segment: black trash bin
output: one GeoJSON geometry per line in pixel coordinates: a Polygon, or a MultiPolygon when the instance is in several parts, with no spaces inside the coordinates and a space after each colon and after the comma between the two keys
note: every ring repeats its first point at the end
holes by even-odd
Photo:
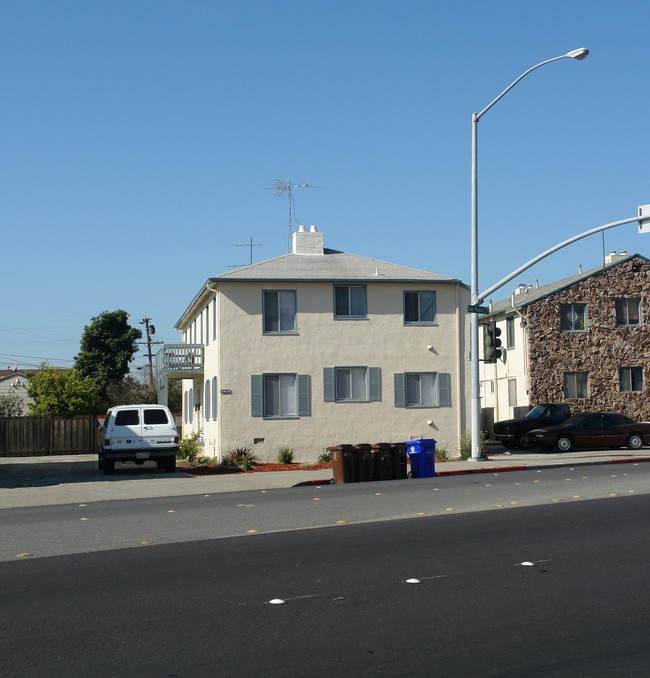
{"type": "Polygon", "coordinates": [[[393,479],[405,479],[408,477],[407,458],[407,447],[405,443],[391,443],[391,449],[392,453],[391,460],[393,471],[393,479]]]}
{"type": "Polygon", "coordinates": [[[354,481],[363,482],[367,482],[371,480],[371,444],[358,444],[353,446],[355,459],[354,462],[356,473],[353,474],[354,481]]]}
{"type": "Polygon", "coordinates": [[[388,443],[377,443],[372,445],[371,454],[371,480],[389,480],[393,479],[393,470],[391,458],[392,454],[391,445],[388,443]]]}
{"type": "Polygon", "coordinates": [[[336,446],[328,447],[327,450],[331,453],[332,461],[332,470],[335,484],[354,482],[355,471],[354,466],[355,451],[351,444],[342,444],[336,446]]]}

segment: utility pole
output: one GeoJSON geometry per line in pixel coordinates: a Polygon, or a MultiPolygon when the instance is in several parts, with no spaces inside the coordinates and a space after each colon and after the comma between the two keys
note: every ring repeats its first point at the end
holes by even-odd
{"type": "Polygon", "coordinates": [[[154,341],[150,338],[155,334],[155,326],[151,322],[152,318],[145,318],[139,323],[145,325],[147,338],[145,342],[138,342],[141,343],[147,343],[148,371],[149,383],[152,387],[154,385],[153,368],[153,363],[152,344],[159,344],[164,342],[158,341],[154,341]]]}

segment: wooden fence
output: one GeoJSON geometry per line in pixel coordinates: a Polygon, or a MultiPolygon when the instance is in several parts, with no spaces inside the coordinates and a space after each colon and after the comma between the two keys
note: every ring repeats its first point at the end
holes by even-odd
{"type": "Polygon", "coordinates": [[[89,415],[69,418],[55,417],[34,417],[0,418],[0,457],[18,457],[96,453],[98,448],[97,441],[97,430],[93,425],[97,417],[89,415]]]}

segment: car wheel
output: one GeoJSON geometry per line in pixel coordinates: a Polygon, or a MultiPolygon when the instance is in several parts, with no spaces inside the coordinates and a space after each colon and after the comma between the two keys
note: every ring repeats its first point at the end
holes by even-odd
{"type": "Polygon", "coordinates": [[[531,445],[530,442],[530,438],[525,434],[518,434],[516,438],[516,446],[523,450],[529,449],[531,445]]]}
{"type": "Polygon", "coordinates": [[[115,462],[114,460],[104,459],[103,464],[103,471],[105,475],[109,475],[114,473],[115,462]]]}
{"type": "Polygon", "coordinates": [[[103,470],[103,458],[100,453],[100,455],[98,455],[98,470],[101,471],[103,470]]]}
{"type": "Polygon", "coordinates": [[[573,441],[570,437],[566,436],[562,436],[557,439],[557,446],[558,450],[562,452],[566,452],[570,451],[573,447],[573,441]]]}
{"type": "Polygon", "coordinates": [[[644,443],[642,436],[638,434],[634,433],[628,436],[627,443],[627,447],[632,450],[637,450],[642,448],[644,443]]]}
{"type": "Polygon", "coordinates": [[[166,462],[165,467],[165,471],[168,473],[174,473],[176,469],[176,458],[174,457],[170,457],[166,462]]]}

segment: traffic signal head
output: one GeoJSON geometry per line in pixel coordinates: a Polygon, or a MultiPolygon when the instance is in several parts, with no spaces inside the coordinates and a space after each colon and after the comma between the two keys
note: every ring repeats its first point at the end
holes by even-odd
{"type": "Polygon", "coordinates": [[[489,363],[495,363],[498,358],[500,358],[502,353],[500,348],[501,344],[499,337],[501,333],[501,329],[496,326],[496,321],[492,320],[483,326],[484,330],[483,341],[484,339],[484,362],[489,363]]]}

